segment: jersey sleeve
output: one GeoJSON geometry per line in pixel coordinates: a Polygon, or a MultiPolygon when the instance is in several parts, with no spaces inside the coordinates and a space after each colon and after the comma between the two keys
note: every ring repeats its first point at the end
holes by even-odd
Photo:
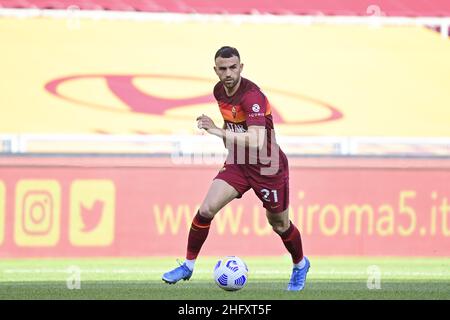
{"type": "Polygon", "coordinates": [[[248,127],[253,125],[260,126],[266,126],[266,121],[265,116],[267,105],[265,96],[258,90],[252,90],[245,95],[242,101],[242,106],[245,112],[246,116],[246,121],[248,127]]]}

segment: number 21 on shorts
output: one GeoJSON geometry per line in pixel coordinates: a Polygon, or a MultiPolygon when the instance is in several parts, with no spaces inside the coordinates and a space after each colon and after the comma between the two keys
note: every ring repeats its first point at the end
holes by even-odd
{"type": "Polygon", "coordinates": [[[268,202],[272,202],[277,203],[278,201],[278,199],[277,190],[260,189],[263,196],[262,196],[264,200],[268,202]],[[272,199],[269,198],[272,196],[272,199]],[[272,200],[273,198],[273,202],[272,200]]]}

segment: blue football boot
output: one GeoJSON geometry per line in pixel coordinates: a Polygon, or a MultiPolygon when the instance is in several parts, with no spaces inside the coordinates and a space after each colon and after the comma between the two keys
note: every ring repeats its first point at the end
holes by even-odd
{"type": "Polygon", "coordinates": [[[180,262],[177,262],[181,265],[170,271],[163,274],[162,279],[162,280],[166,282],[166,283],[173,284],[181,280],[188,280],[191,278],[193,271],[188,268],[185,263],[181,264],[180,262]]]}
{"type": "Polygon", "coordinates": [[[310,267],[310,263],[307,257],[305,257],[305,265],[303,268],[295,267],[293,269],[290,281],[287,288],[288,291],[299,291],[304,289],[306,281],[306,277],[310,267]]]}

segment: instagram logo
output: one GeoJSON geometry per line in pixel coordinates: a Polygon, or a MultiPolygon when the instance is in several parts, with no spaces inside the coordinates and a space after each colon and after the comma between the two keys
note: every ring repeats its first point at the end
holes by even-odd
{"type": "Polygon", "coordinates": [[[17,245],[22,246],[55,246],[59,240],[60,228],[60,198],[61,192],[59,183],[54,180],[20,180],[16,186],[15,231],[15,240],[17,245]]]}
{"type": "Polygon", "coordinates": [[[52,195],[48,191],[40,190],[33,190],[26,193],[23,198],[22,211],[22,228],[25,233],[32,235],[44,235],[49,233],[51,229],[53,221],[53,202],[52,195]]]}

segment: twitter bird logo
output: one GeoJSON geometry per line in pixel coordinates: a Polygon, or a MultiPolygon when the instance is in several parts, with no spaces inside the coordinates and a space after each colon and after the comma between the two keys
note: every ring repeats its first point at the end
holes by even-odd
{"type": "Polygon", "coordinates": [[[109,246],[113,243],[115,235],[116,194],[114,181],[103,179],[94,180],[96,179],[84,180],[79,179],[72,182],[70,193],[69,239],[71,244],[76,246],[104,247],[109,246]]]}
{"type": "Polygon", "coordinates": [[[81,231],[84,232],[89,232],[95,229],[98,225],[101,219],[103,213],[104,203],[103,201],[97,200],[96,200],[91,207],[87,207],[83,204],[81,204],[80,213],[83,227],[82,225],[81,231]]]}

